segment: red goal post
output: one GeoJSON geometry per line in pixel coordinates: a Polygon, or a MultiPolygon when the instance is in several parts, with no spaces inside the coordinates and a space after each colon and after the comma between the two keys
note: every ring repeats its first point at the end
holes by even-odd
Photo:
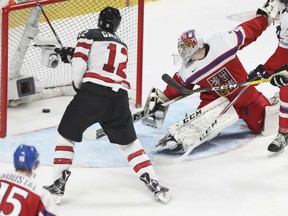
{"type": "MultiPolygon", "coordinates": [[[[71,86],[72,79],[71,72],[71,66],[60,61],[54,55],[54,47],[61,47],[57,42],[56,38],[37,4],[35,0],[10,0],[10,4],[6,5],[2,8],[0,20],[1,24],[1,46],[0,51],[1,55],[0,64],[1,73],[0,108],[0,138],[5,137],[7,132],[7,107],[42,99],[65,95],[71,95],[75,94],[71,86]]],[[[129,94],[131,105],[135,107],[140,107],[142,100],[142,72],[143,56],[144,0],[101,0],[97,1],[79,0],[39,0],[50,22],[61,42],[65,46],[74,46],[78,33],[85,29],[93,28],[97,28],[97,19],[100,11],[107,6],[111,6],[119,9],[122,16],[122,21],[116,34],[128,45],[129,58],[127,72],[132,90],[129,94]]]]}

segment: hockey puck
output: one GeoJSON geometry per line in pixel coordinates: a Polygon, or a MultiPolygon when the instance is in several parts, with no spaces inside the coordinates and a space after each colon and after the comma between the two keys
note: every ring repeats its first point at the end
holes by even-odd
{"type": "Polygon", "coordinates": [[[46,108],[45,108],[41,110],[43,111],[41,112],[46,113],[50,113],[50,109],[46,108]]]}

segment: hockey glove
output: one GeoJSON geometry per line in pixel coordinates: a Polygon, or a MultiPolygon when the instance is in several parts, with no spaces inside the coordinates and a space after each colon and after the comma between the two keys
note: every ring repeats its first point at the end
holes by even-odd
{"type": "Polygon", "coordinates": [[[165,118],[168,107],[164,107],[161,105],[169,100],[169,99],[161,90],[154,88],[151,91],[150,95],[149,95],[145,106],[149,108],[149,111],[150,113],[148,117],[143,119],[142,122],[144,125],[149,126],[155,128],[160,128],[162,125],[165,118]]]}
{"type": "Polygon", "coordinates": [[[59,54],[62,61],[62,62],[66,63],[70,63],[74,53],[75,49],[76,48],[70,47],[65,47],[61,48],[55,48],[54,52],[55,51],[58,55],[59,54]]]}
{"type": "Polygon", "coordinates": [[[247,79],[248,82],[257,80],[266,79],[270,77],[270,74],[266,73],[264,68],[263,65],[259,64],[256,68],[249,73],[247,79]]]}
{"type": "Polygon", "coordinates": [[[277,0],[267,0],[267,1],[263,7],[259,8],[258,9],[256,12],[256,16],[260,16],[263,15],[267,17],[268,25],[269,27],[272,22],[273,22],[276,17],[278,13],[278,4],[277,0]]]}
{"type": "Polygon", "coordinates": [[[270,83],[274,86],[282,87],[283,86],[288,86],[288,64],[285,65],[279,69],[275,71],[272,75],[272,77],[270,83]]]}

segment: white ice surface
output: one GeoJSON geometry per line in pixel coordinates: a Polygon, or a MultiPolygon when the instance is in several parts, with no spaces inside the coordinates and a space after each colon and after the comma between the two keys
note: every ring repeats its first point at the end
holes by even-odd
{"type": "MultiPolygon", "coordinates": [[[[169,204],[164,205],[155,201],[151,194],[127,165],[126,161],[118,151],[116,147],[108,143],[107,138],[103,138],[97,142],[85,141],[77,145],[75,160],[62,205],[58,206],[58,211],[60,216],[83,215],[117,216],[124,215],[178,215],[213,216],[287,216],[288,208],[287,202],[288,198],[287,182],[288,178],[288,166],[287,151],[277,157],[268,157],[267,147],[276,135],[266,137],[253,135],[248,131],[243,122],[239,122],[223,132],[220,136],[208,143],[204,144],[191,153],[187,161],[175,166],[163,166],[155,165],[155,170],[158,176],[160,183],[170,188],[172,200],[169,204]]],[[[178,68],[172,64],[172,53],[177,52],[177,38],[184,31],[190,28],[195,28],[206,39],[217,31],[233,28],[242,21],[228,20],[227,16],[255,11],[264,2],[260,0],[250,1],[207,0],[203,1],[187,0],[161,0],[154,2],[145,3],[145,23],[143,101],[152,86],[163,88],[166,84],[160,79],[163,73],[173,74],[178,68]]],[[[40,153],[41,166],[38,171],[36,180],[43,186],[52,183],[52,165],[57,125],[66,106],[72,98],[63,97],[35,102],[17,107],[8,109],[8,137],[0,141],[0,173],[13,170],[11,161],[14,149],[21,143],[35,145],[40,153]],[[47,114],[41,112],[42,108],[50,108],[51,112],[47,114]]],[[[138,123],[135,125],[139,138],[153,162],[153,156],[150,152],[161,136],[165,134],[167,126],[183,118],[187,112],[192,112],[199,103],[197,94],[170,107],[163,129],[159,130],[150,129],[138,123]]],[[[265,61],[274,51],[277,45],[277,40],[275,34],[275,26],[270,26],[254,44],[239,52],[239,56],[248,71],[265,61]]],[[[277,89],[267,84],[262,84],[258,87],[267,97],[272,96],[277,89]]]]}

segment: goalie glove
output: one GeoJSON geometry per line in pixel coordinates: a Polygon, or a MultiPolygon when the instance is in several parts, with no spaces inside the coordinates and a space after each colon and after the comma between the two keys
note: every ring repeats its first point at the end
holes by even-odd
{"type": "Polygon", "coordinates": [[[257,9],[256,14],[256,16],[260,16],[263,15],[267,17],[268,25],[269,27],[271,24],[275,19],[278,13],[278,4],[277,0],[267,0],[267,1],[263,7],[257,9]]]}
{"type": "Polygon", "coordinates": [[[267,73],[264,68],[262,64],[259,64],[256,68],[249,73],[247,79],[248,82],[257,80],[266,79],[270,77],[270,74],[267,73]]]}
{"type": "Polygon", "coordinates": [[[153,88],[150,93],[150,94],[147,99],[145,107],[148,107],[150,115],[142,120],[142,124],[155,128],[160,128],[162,125],[165,118],[166,114],[168,110],[168,106],[166,107],[165,107],[161,105],[169,100],[169,99],[161,90],[154,88],[153,88]]]}
{"type": "Polygon", "coordinates": [[[65,47],[61,48],[55,48],[54,50],[58,55],[59,53],[62,62],[66,63],[70,63],[74,53],[75,49],[76,48],[70,47],[65,47]]]}
{"type": "Polygon", "coordinates": [[[287,64],[283,66],[279,69],[275,71],[272,75],[272,77],[270,83],[274,86],[282,87],[283,86],[288,86],[288,64],[287,64]]]}

